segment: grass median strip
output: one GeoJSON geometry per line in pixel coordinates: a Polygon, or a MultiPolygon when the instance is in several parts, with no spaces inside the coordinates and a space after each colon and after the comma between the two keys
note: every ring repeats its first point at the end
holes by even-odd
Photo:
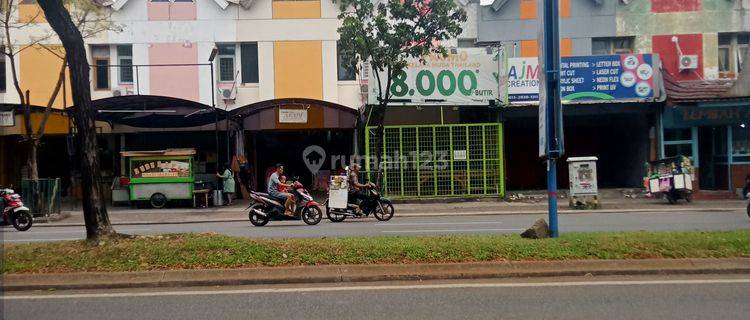
{"type": "Polygon", "coordinates": [[[321,239],[252,239],[213,234],[175,234],[153,237],[112,240],[91,244],[84,241],[67,241],[48,243],[4,244],[2,273],[41,273],[95,271],[136,271],[182,269],[231,268],[266,266],[314,265],[338,264],[427,263],[502,261],[597,259],[698,258],[750,257],[750,230],[709,232],[649,232],[567,233],[557,239],[533,240],[522,239],[515,235],[402,236],[321,239]]]}

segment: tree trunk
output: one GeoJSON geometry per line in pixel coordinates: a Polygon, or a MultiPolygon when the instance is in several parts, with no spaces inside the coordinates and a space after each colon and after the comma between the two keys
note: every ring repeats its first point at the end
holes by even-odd
{"type": "Polygon", "coordinates": [[[72,112],[77,132],[75,138],[78,156],[78,161],[81,178],[83,198],[82,205],[88,240],[94,240],[101,237],[112,236],[115,232],[110,223],[103,194],[99,164],[95,122],[95,115],[92,107],[91,100],[89,69],[83,38],[63,4],[62,0],[39,0],[38,2],[45,14],[47,21],[60,39],[66,51],[66,58],[70,71],[72,92],[75,107],[72,112]]]}
{"type": "Polygon", "coordinates": [[[28,142],[27,140],[28,146],[27,163],[28,175],[28,179],[35,181],[39,179],[38,169],[37,162],[37,153],[40,141],[34,137],[29,137],[28,142]]]}
{"type": "MultiPolygon", "coordinates": [[[[373,144],[375,151],[375,158],[377,166],[376,168],[369,168],[372,170],[377,170],[376,179],[375,183],[380,186],[382,186],[382,174],[385,160],[383,157],[384,152],[383,148],[384,132],[384,123],[385,113],[387,106],[387,102],[380,102],[377,106],[373,106],[374,109],[371,111],[370,125],[375,125],[376,127],[373,139],[373,144]]],[[[369,134],[367,131],[365,134],[369,134]]]]}
{"type": "Polygon", "coordinates": [[[37,159],[38,150],[40,143],[39,139],[35,137],[30,137],[28,141],[27,159],[28,179],[31,189],[31,199],[26,200],[33,204],[32,211],[36,213],[41,213],[42,198],[40,195],[40,189],[37,159]]]}

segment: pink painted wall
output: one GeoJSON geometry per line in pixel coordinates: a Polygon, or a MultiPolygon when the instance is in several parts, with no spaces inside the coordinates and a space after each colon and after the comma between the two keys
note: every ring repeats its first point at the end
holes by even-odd
{"type": "Polygon", "coordinates": [[[147,1],[147,8],[148,20],[169,20],[169,12],[170,2],[155,2],[147,1]]]}
{"type": "Polygon", "coordinates": [[[162,20],[196,20],[197,16],[197,7],[195,2],[177,2],[173,3],[167,2],[154,2],[148,1],[147,4],[148,19],[153,21],[162,20]]]}
{"type": "MultiPolygon", "coordinates": [[[[195,101],[199,101],[199,79],[198,66],[161,67],[153,66],[149,68],[150,90],[150,94],[155,95],[175,97],[195,101]]],[[[159,43],[159,44],[149,44],[149,64],[196,64],[198,60],[198,56],[197,43],[192,43],[188,48],[182,43],[159,43]]]]}
{"type": "Polygon", "coordinates": [[[171,4],[170,11],[170,20],[197,20],[197,7],[195,2],[176,2],[171,4]]]}

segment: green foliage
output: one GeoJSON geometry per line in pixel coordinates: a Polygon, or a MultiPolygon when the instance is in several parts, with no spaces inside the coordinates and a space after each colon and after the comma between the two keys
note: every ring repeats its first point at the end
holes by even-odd
{"type": "Polygon", "coordinates": [[[349,57],[348,65],[354,66],[360,63],[369,63],[377,79],[379,89],[379,101],[389,100],[391,80],[407,66],[407,59],[418,58],[424,63],[424,56],[431,54],[447,55],[446,49],[438,42],[457,37],[462,32],[461,23],[466,21],[466,12],[457,6],[453,0],[383,0],[379,2],[368,0],[337,0],[341,12],[338,17],[341,22],[339,29],[341,51],[343,55],[349,57]],[[379,73],[384,71],[388,79],[380,79],[379,73]]]}
{"type": "Polygon", "coordinates": [[[130,271],[219,268],[233,268],[294,265],[439,263],[458,262],[558,260],[585,259],[709,258],[750,257],[750,230],[707,232],[629,232],[567,233],[556,239],[533,240],[523,239],[516,235],[482,235],[375,237],[359,237],[324,239],[253,239],[211,234],[179,234],[110,240],[97,243],[78,241],[4,245],[2,273],[39,273],[95,271],[130,271]]]}

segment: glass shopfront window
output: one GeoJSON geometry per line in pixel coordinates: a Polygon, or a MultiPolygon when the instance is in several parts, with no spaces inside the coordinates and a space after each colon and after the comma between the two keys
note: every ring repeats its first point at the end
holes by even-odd
{"type": "Polygon", "coordinates": [[[746,124],[740,124],[738,125],[732,126],[731,130],[732,140],[732,163],[750,163],[750,127],[746,124]]]}
{"type": "Polygon", "coordinates": [[[664,157],[672,157],[681,155],[689,157],[694,161],[693,156],[693,133],[691,128],[680,128],[676,129],[664,129],[664,157]]]}

